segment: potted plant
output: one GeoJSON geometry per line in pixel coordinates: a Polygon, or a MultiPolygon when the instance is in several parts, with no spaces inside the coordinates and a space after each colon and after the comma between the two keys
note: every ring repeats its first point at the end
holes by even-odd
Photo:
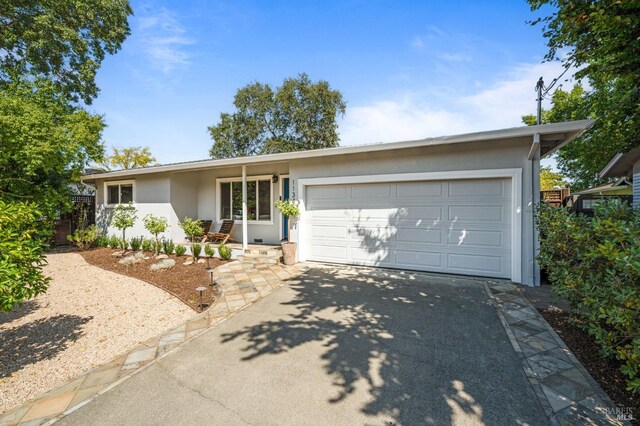
{"type": "Polygon", "coordinates": [[[288,217],[288,227],[287,242],[282,241],[283,260],[285,265],[291,265],[296,263],[296,256],[297,244],[290,241],[292,220],[300,216],[300,211],[297,203],[290,200],[281,200],[276,203],[276,208],[282,212],[283,216],[288,217]]]}

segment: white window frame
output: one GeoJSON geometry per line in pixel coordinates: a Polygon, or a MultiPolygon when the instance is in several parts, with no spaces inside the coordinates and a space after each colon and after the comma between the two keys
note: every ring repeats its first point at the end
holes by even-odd
{"type": "MultiPolygon", "coordinates": [[[[269,180],[270,190],[270,220],[247,220],[247,224],[258,225],[271,225],[275,224],[274,217],[273,183],[273,175],[259,175],[257,176],[247,176],[246,180],[247,182],[256,181],[256,206],[258,206],[259,200],[259,194],[257,181],[262,180],[269,180]]],[[[221,211],[222,211],[221,200],[221,183],[242,182],[242,177],[233,177],[229,178],[220,178],[216,179],[216,222],[219,224],[223,221],[221,211]]]]}
{"type": "MultiPolygon", "coordinates": [[[[132,185],[132,203],[136,203],[136,189],[135,180],[121,180],[119,181],[105,181],[103,186],[104,198],[104,204],[108,207],[114,207],[122,203],[109,203],[108,194],[108,187],[118,185],[118,186],[125,185],[132,185]]],[[[119,201],[121,196],[120,191],[119,190],[119,201]]]]}

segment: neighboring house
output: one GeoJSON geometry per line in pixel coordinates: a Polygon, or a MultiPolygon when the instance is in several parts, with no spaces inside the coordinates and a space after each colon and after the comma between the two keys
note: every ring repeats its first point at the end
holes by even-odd
{"type": "Polygon", "coordinates": [[[245,245],[255,242],[277,243],[286,236],[287,226],[273,204],[279,199],[288,198],[299,201],[302,214],[291,233],[292,241],[298,241],[298,259],[502,278],[531,285],[539,283],[539,272],[535,265],[537,239],[534,228],[533,207],[539,200],[539,161],[583,133],[592,122],[580,121],[499,130],[402,142],[352,146],[248,157],[199,161],[87,175],[82,180],[97,187],[97,221],[108,233],[117,233],[108,225],[113,207],[119,203],[133,202],[138,210],[138,223],[127,235],[145,235],[141,218],[150,213],[167,217],[170,222],[170,237],[177,241],[185,240],[177,221],[186,217],[214,220],[214,229],[224,219],[236,219],[233,238],[245,245]],[[243,217],[243,186],[246,190],[246,216],[243,217]]]}
{"type": "Polygon", "coordinates": [[[571,212],[583,213],[589,215],[593,215],[593,207],[601,201],[605,199],[617,198],[625,202],[630,202],[632,195],[632,184],[625,177],[621,177],[614,182],[597,186],[592,188],[572,193],[563,200],[563,205],[569,208],[571,212]]]}
{"type": "Polygon", "coordinates": [[[615,178],[617,177],[630,179],[632,183],[633,206],[637,208],[640,208],[640,146],[625,153],[618,153],[598,175],[601,178],[615,178]]]}

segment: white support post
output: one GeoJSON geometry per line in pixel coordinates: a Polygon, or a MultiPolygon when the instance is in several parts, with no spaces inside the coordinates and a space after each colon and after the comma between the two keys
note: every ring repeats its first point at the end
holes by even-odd
{"type": "Polygon", "coordinates": [[[247,209],[247,184],[246,165],[243,165],[242,168],[242,242],[243,250],[246,250],[248,247],[248,240],[247,209]]]}

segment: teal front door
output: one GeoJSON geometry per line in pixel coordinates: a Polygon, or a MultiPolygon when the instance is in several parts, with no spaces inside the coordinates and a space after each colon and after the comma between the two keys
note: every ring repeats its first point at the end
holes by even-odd
{"type": "MultiPolygon", "coordinates": [[[[282,181],[283,188],[283,192],[282,196],[283,200],[288,200],[289,198],[290,191],[289,186],[289,178],[287,178],[289,177],[283,178],[283,183],[282,181]]],[[[283,222],[282,220],[283,227],[282,236],[283,234],[283,239],[288,239],[288,221],[289,221],[288,217],[283,217],[283,222]]]]}

